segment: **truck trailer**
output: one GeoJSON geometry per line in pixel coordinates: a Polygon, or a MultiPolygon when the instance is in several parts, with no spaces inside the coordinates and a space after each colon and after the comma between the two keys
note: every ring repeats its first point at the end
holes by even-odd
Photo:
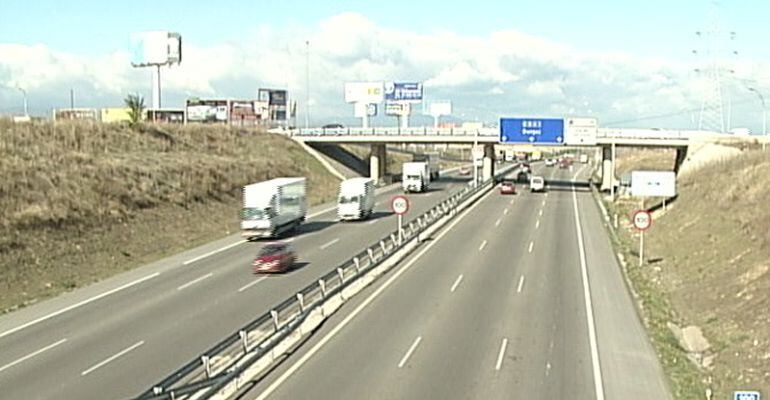
{"type": "Polygon", "coordinates": [[[306,194],[306,177],[285,177],[251,184],[243,187],[243,204],[241,224],[242,235],[250,240],[261,238],[274,238],[289,230],[297,227],[305,220],[307,211],[306,194]]]}
{"type": "Polygon", "coordinates": [[[430,179],[430,172],[427,162],[407,162],[402,165],[402,186],[404,193],[413,192],[423,192],[427,190],[430,179]]]}
{"type": "Polygon", "coordinates": [[[414,162],[426,162],[428,166],[429,172],[429,178],[431,181],[435,180],[439,178],[440,163],[439,159],[440,159],[438,152],[429,152],[424,154],[416,154],[412,157],[414,162]]]}

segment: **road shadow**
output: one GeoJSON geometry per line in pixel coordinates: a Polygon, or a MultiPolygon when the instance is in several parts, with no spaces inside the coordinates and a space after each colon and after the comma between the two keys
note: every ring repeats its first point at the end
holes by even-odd
{"type": "Polygon", "coordinates": [[[288,238],[294,236],[300,236],[320,231],[336,223],[336,221],[310,221],[302,224],[298,227],[292,232],[291,231],[287,232],[280,237],[282,238],[288,238]]]}
{"type": "Polygon", "coordinates": [[[576,192],[590,192],[590,182],[586,181],[577,181],[552,179],[548,179],[546,182],[546,191],[565,191],[569,192],[573,191],[573,187],[576,192]]]}
{"type": "Polygon", "coordinates": [[[387,211],[375,211],[366,218],[358,220],[342,220],[339,222],[346,224],[360,224],[367,223],[373,220],[377,220],[378,219],[388,217],[394,213],[387,211]]]}
{"type": "Polygon", "coordinates": [[[437,182],[442,183],[461,183],[469,181],[472,178],[469,176],[451,176],[441,175],[437,181],[437,182]]]}

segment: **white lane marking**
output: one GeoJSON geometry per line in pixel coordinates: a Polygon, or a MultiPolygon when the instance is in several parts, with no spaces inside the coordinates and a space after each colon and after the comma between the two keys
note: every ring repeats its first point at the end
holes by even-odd
{"type": "Polygon", "coordinates": [[[322,251],[323,250],[333,245],[339,241],[340,239],[338,238],[336,238],[324,244],[319,247],[322,251]]]}
{"type": "Polygon", "coordinates": [[[368,224],[371,224],[369,225],[377,223],[378,221],[379,220],[375,219],[368,222],[368,224]]]}
{"type": "Polygon", "coordinates": [[[548,197],[548,192],[546,192],[545,195],[545,197],[548,197]]]}
{"type": "Polygon", "coordinates": [[[522,291],[525,278],[523,275],[520,278],[517,289],[517,293],[521,293],[521,291],[522,291]]]}
{"type": "Polygon", "coordinates": [[[545,206],[546,202],[547,201],[543,200],[541,206],[545,206]]]}
{"type": "Polygon", "coordinates": [[[514,203],[514,199],[511,199],[509,203],[509,204],[513,205],[514,203]]]}
{"type": "Polygon", "coordinates": [[[61,344],[67,341],[66,337],[54,343],[29,354],[14,361],[1,367],[0,368],[0,372],[1,372],[14,366],[36,356],[61,344]]]}
{"type": "Polygon", "coordinates": [[[528,250],[529,253],[531,253],[533,249],[534,243],[535,242],[530,242],[528,250]]]}
{"type": "Polygon", "coordinates": [[[284,242],[288,243],[292,242],[297,238],[295,237],[290,237],[292,238],[285,239],[284,242]]]}
{"type": "Polygon", "coordinates": [[[306,216],[306,219],[310,219],[329,212],[337,209],[337,206],[336,205],[328,208],[327,208],[306,216]]]}
{"type": "Polygon", "coordinates": [[[585,304],[592,364],[595,390],[597,400],[604,400],[605,396],[604,393],[602,375],[598,351],[594,314],[591,297],[590,284],[588,278],[586,255],[583,240],[582,228],[580,224],[579,210],[577,204],[577,197],[574,184],[578,173],[576,173],[572,180],[573,205],[575,218],[575,223],[577,234],[579,254],[585,304]]]}
{"type": "Polygon", "coordinates": [[[421,336],[418,336],[413,343],[401,360],[398,365],[398,368],[402,368],[408,360],[408,359],[414,351],[421,341],[421,336]]]}
{"type": "Polygon", "coordinates": [[[505,209],[504,210],[504,215],[507,215],[509,211],[507,208],[505,209]]]}
{"type": "Polygon", "coordinates": [[[383,292],[398,278],[413,265],[445,235],[450,232],[453,227],[463,220],[465,216],[479,205],[493,193],[493,191],[490,191],[480,199],[465,210],[443,231],[438,234],[435,239],[431,241],[418,253],[401,268],[397,271],[384,283],[367,298],[314,346],[290,367],[258,396],[255,400],[264,400],[269,396],[285,381],[300,368],[316,353],[360,313],[377,297],[383,292]]]}
{"type": "Polygon", "coordinates": [[[537,220],[536,222],[535,229],[538,229],[540,225],[540,220],[537,220]]]}
{"type": "Polygon", "coordinates": [[[188,265],[195,262],[205,258],[223,251],[227,250],[236,246],[247,242],[247,240],[241,240],[241,241],[225,246],[221,248],[199,256],[183,262],[182,265],[188,265]]]}
{"type": "Polygon", "coordinates": [[[86,370],[80,373],[82,377],[109,363],[135,349],[143,345],[145,342],[142,340],[112,356],[106,359],[86,370]]]}
{"type": "Polygon", "coordinates": [[[502,220],[498,218],[495,223],[495,226],[498,227],[500,225],[501,221],[502,220]]]}
{"type": "Polygon", "coordinates": [[[483,250],[487,243],[487,240],[484,240],[481,244],[478,249],[479,251],[483,250]]]}
{"type": "Polygon", "coordinates": [[[542,208],[539,212],[539,216],[542,216],[543,215],[543,211],[542,208]]]}
{"type": "Polygon", "coordinates": [[[211,272],[207,274],[193,280],[189,282],[178,287],[177,290],[184,290],[184,289],[202,281],[213,276],[213,272],[211,272]]]}
{"type": "Polygon", "coordinates": [[[503,338],[499,352],[497,360],[495,367],[496,370],[500,370],[500,369],[502,365],[503,359],[508,342],[508,338],[503,338]]]}
{"type": "Polygon", "coordinates": [[[461,273],[451,287],[450,292],[454,292],[458,285],[459,285],[463,278],[463,276],[461,273]]]}
{"type": "Polygon", "coordinates": [[[59,310],[24,324],[1,333],[0,334],[0,338],[4,337],[36,324],[57,316],[77,308],[115,293],[154,278],[160,275],[160,271],[138,279],[108,291],[59,310]]]}
{"type": "Polygon", "coordinates": [[[546,364],[546,368],[545,375],[548,376],[551,369],[551,365],[550,362],[547,362],[546,364]]]}
{"type": "Polygon", "coordinates": [[[258,279],[257,279],[246,285],[237,290],[240,292],[244,291],[253,286],[266,279],[266,277],[262,277],[258,279]]]}

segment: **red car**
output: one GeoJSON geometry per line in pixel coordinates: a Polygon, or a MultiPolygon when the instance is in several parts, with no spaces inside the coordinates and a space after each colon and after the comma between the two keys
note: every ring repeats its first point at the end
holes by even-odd
{"type": "Polygon", "coordinates": [[[269,273],[284,272],[292,268],[296,259],[296,255],[292,247],[286,243],[276,242],[265,245],[260,251],[252,264],[253,268],[253,273],[269,273]]]}
{"type": "Polygon", "coordinates": [[[501,182],[500,187],[500,193],[503,194],[516,194],[516,188],[514,182],[506,180],[506,181],[501,182]]]}

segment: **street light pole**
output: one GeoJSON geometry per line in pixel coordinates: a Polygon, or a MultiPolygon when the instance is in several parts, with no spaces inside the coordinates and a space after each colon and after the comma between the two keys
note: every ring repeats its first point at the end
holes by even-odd
{"type": "Polygon", "coordinates": [[[305,126],[307,130],[309,127],[310,103],[310,72],[309,59],[310,45],[309,40],[306,40],[306,100],[305,126]]]}

